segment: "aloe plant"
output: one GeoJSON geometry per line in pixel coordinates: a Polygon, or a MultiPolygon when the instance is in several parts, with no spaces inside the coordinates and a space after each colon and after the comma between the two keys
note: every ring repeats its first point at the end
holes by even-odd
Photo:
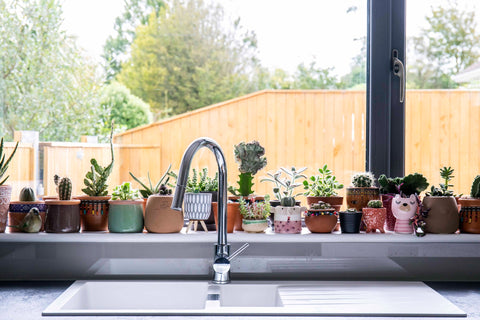
{"type": "MultiPolygon", "coordinates": [[[[6,155],[4,153],[4,141],[3,136],[0,143],[0,179],[2,179],[8,168],[9,164],[17,150],[18,146],[19,143],[17,142],[13,151],[10,155],[6,161],[5,160],[6,155]]],[[[0,182],[0,186],[4,184],[9,177],[8,175],[7,177],[6,177],[0,182]]]]}
{"type": "Polygon", "coordinates": [[[168,195],[172,194],[172,188],[167,188],[170,177],[166,177],[169,175],[171,167],[171,163],[166,171],[155,185],[153,187],[150,177],[149,172],[147,172],[148,186],[146,185],[140,180],[136,177],[130,172],[129,173],[132,178],[142,186],[143,190],[139,190],[144,199],[147,198],[151,195],[156,194],[164,195],[168,195]],[[164,183],[164,179],[167,178],[164,183]]]}

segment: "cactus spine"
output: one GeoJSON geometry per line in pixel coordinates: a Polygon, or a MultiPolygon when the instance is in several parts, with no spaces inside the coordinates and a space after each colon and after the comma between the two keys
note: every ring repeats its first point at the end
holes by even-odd
{"type": "Polygon", "coordinates": [[[480,198],[480,175],[477,175],[474,180],[471,189],[471,197],[476,198],[480,198]]]}
{"type": "Polygon", "coordinates": [[[383,206],[383,204],[381,200],[370,200],[368,203],[368,208],[382,208],[383,206]]]}
{"type": "Polygon", "coordinates": [[[70,179],[66,177],[60,179],[60,177],[56,175],[55,174],[54,180],[57,186],[58,192],[59,200],[69,200],[71,199],[72,187],[72,183],[70,179]]]}
{"type": "Polygon", "coordinates": [[[362,172],[364,173],[359,173],[355,174],[352,178],[352,183],[354,187],[372,187],[374,182],[374,177],[372,173],[368,172],[362,172]]]}

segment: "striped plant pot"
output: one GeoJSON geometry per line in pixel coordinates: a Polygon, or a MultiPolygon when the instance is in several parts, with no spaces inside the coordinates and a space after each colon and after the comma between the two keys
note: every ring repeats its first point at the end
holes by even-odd
{"type": "Polygon", "coordinates": [[[212,197],[212,193],[186,193],[184,200],[184,214],[185,218],[192,220],[205,220],[209,218],[211,210],[212,197]]]}

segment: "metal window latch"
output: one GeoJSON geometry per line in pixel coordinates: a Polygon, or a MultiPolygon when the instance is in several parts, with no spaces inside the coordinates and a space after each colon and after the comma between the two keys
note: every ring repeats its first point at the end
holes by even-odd
{"type": "Polygon", "coordinates": [[[395,49],[392,52],[392,65],[393,73],[394,75],[399,77],[400,79],[400,103],[403,103],[405,99],[405,83],[406,79],[404,66],[402,62],[398,57],[398,51],[399,50],[395,49]]]}

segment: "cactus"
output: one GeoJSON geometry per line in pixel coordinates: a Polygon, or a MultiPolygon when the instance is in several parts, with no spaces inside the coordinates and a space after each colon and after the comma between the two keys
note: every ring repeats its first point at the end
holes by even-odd
{"type": "Polygon", "coordinates": [[[474,180],[472,185],[471,190],[470,196],[474,198],[480,198],[480,175],[477,175],[474,180]]]}
{"type": "Polygon", "coordinates": [[[319,203],[315,203],[311,205],[311,209],[330,209],[333,207],[330,204],[322,201],[317,202],[319,203]]]}
{"type": "Polygon", "coordinates": [[[370,200],[367,205],[369,209],[370,208],[382,208],[383,206],[383,204],[381,200],[370,200]]]}
{"type": "Polygon", "coordinates": [[[253,193],[253,176],[260,170],[266,166],[267,160],[265,156],[265,149],[256,140],[249,143],[242,142],[237,145],[235,145],[234,150],[235,161],[239,164],[239,179],[237,183],[239,187],[237,188],[231,187],[228,189],[233,195],[242,196],[247,196],[253,193]]]}
{"type": "Polygon", "coordinates": [[[57,184],[59,200],[69,200],[71,199],[72,187],[72,183],[70,179],[66,177],[59,179],[59,175],[55,175],[54,179],[56,186],[57,184]]]}
{"type": "Polygon", "coordinates": [[[18,141],[16,144],[15,148],[6,161],[5,160],[5,155],[3,152],[4,147],[4,143],[3,136],[0,143],[0,186],[4,184],[9,177],[10,176],[8,176],[2,180],[1,180],[3,176],[6,172],[8,168],[9,164],[17,150],[18,146],[18,141]]]}
{"type": "Polygon", "coordinates": [[[353,186],[358,188],[361,187],[370,187],[374,186],[374,177],[372,173],[368,172],[362,172],[364,173],[359,173],[355,174],[352,178],[352,182],[353,186]]]}
{"type": "Polygon", "coordinates": [[[26,201],[30,202],[31,201],[35,201],[36,199],[34,190],[30,187],[25,187],[20,191],[19,200],[22,201],[26,201]]]}

